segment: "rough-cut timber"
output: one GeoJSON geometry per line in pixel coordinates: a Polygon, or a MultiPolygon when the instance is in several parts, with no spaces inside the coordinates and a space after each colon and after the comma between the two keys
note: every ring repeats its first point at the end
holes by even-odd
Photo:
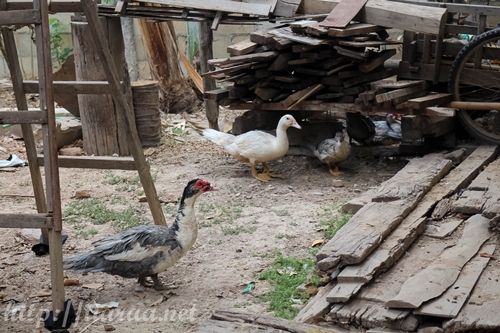
{"type": "Polygon", "coordinates": [[[385,308],[383,304],[375,302],[360,300],[356,300],[346,304],[335,304],[326,318],[329,321],[341,322],[344,324],[362,325],[364,327],[387,327],[398,330],[413,331],[418,327],[418,320],[412,315],[408,311],[391,309],[385,308]]]}
{"type": "Polygon", "coordinates": [[[342,262],[349,264],[360,263],[379,245],[388,234],[394,230],[411,211],[426,192],[444,176],[451,169],[451,162],[437,154],[414,159],[391,179],[383,183],[380,189],[372,200],[378,202],[371,202],[358,211],[344,227],[322,248],[316,257],[320,261],[328,257],[335,257],[340,258],[342,262]]]}
{"type": "MultiPolygon", "coordinates": [[[[400,29],[410,31],[432,34],[438,34],[446,16],[447,8],[437,8],[429,7],[413,4],[382,0],[369,0],[356,18],[361,22],[400,29]]],[[[323,14],[331,11],[343,0],[304,0],[302,8],[303,14],[323,14]]]]}
{"type": "Polygon", "coordinates": [[[480,213],[491,218],[500,213],[500,183],[498,180],[500,176],[500,159],[497,159],[487,166],[483,172],[475,179],[457,201],[453,204],[453,210],[458,213],[471,214],[480,213]]]}
{"type": "Polygon", "coordinates": [[[294,319],[296,321],[309,323],[328,312],[330,304],[326,299],[326,295],[332,290],[333,284],[332,283],[320,288],[317,294],[312,298],[309,301],[299,312],[294,319]]]}
{"type": "MultiPolygon", "coordinates": [[[[450,288],[438,298],[427,303],[415,312],[417,314],[438,317],[453,318],[457,315],[472,291],[481,274],[490,260],[490,256],[482,256],[478,254],[465,265],[458,278],[450,288]]],[[[493,254],[497,245],[492,244],[488,245],[484,245],[479,252],[493,255],[493,254]]]]}
{"type": "Polygon", "coordinates": [[[427,223],[427,227],[424,233],[427,236],[437,238],[443,238],[448,236],[452,234],[459,225],[461,225],[464,220],[462,218],[454,216],[449,217],[438,221],[431,221],[427,223]]]}
{"type": "Polygon", "coordinates": [[[385,304],[391,308],[401,308],[414,309],[419,307],[422,303],[439,296],[455,282],[463,266],[477,253],[479,249],[489,238],[488,224],[489,220],[479,215],[475,215],[467,220],[462,236],[458,241],[456,245],[447,249],[430,265],[406,281],[401,288],[398,295],[385,304]]]}
{"type": "Polygon", "coordinates": [[[324,27],[343,28],[347,26],[361,10],[367,1],[368,0],[343,0],[336,6],[334,8],[322,22],[320,22],[320,26],[324,27]]]}

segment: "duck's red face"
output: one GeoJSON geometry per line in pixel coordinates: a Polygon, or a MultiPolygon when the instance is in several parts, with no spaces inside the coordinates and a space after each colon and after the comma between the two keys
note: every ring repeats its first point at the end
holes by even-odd
{"type": "Polygon", "coordinates": [[[208,181],[206,181],[202,179],[198,179],[195,184],[195,188],[196,188],[202,192],[212,191],[215,190],[208,181]]]}

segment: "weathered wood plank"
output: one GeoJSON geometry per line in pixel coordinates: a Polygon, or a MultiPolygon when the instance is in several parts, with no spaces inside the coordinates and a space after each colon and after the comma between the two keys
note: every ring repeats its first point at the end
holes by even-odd
{"type": "Polygon", "coordinates": [[[47,116],[46,112],[40,111],[0,111],[0,124],[43,124],[47,123],[47,116]]]}
{"type": "Polygon", "coordinates": [[[38,228],[38,229],[51,227],[51,219],[45,214],[0,214],[0,228],[38,228]]]}
{"type": "Polygon", "coordinates": [[[449,236],[455,231],[457,227],[461,225],[464,219],[457,217],[453,216],[439,221],[432,221],[428,222],[424,235],[435,238],[444,238],[449,236]]]}
{"type": "Polygon", "coordinates": [[[389,59],[396,54],[396,50],[394,49],[388,49],[390,50],[385,50],[381,52],[375,58],[371,59],[359,64],[358,67],[361,72],[366,73],[370,72],[381,66],[385,63],[385,61],[389,59]]]}
{"type": "Polygon", "coordinates": [[[286,27],[282,28],[279,28],[271,30],[268,31],[268,33],[274,36],[275,36],[288,39],[296,42],[308,45],[316,46],[321,45],[326,43],[325,39],[320,39],[312,37],[300,35],[296,34],[291,31],[290,27],[286,27]]]}
{"type": "MultiPolygon", "coordinates": [[[[442,294],[439,298],[432,300],[421,307],[414,313],[421,315],[426,315],[436,317],[453,318],[457,315],[472,291],[481,274],[490,260],[490,256],[485,256],[475,255],[464,267],[455,283],[442,294]]],[[[493,255],[496,247],[496,245],[493,244],[489,245],[485,245],[481,248],[480,253],[485,253],[493,255]]]]}
{"type": "Polygon", "coordinates": [[[445,105],[450,102],[452,98],[451,94],[436,93],[438,94],[432,94],[425,96],[409,100],[408,103],[408,107],[418,110],[422,110],[428,107],[443,105],[445,105]]]}
{"type": "MultiPolygon", "coordinates": [[[[129,157],[120,157],[98,156],[58,156],[58,163],[59,167],[64,168],[74,168],[97,169],[108,169],[131,170],[137,170],[136,164],[133,158],[129,157]]],[[[44,165],[44,156],[39,154],[37,158],[39,165],[44,165]]]]}
{"type": "MultiPolygon", "coordinates": [[[[441,25],[445,23],[447,8],[435,8],[419,5],[380,0],[368,0],[364,8],[355,19],[366,23],[417,32],[438,35],[440,30],[441,25]]],[[[303,2],[302,11],[305,14],[323,14],[329,12],[342,1],[340,0],[309,0],[303,2]]]]}
{"type": "MultiPolygon", "coordinates": [[[[387,238],[365,261],[358,265],[346,266],[337,277],[338,283],[338,289],[342,288],[342,283],[347,282],[369,282],[383,270],[390,268],[404,253],[409,246],[414,242],[425,229],[425,221],[424,217],[435,204],[439,201],[464,187],[478,172],[482,167],[496,155],[496,148],[489,146],[482,146],[478,148],[467,158],[434,186],[422,199],[415,208],[387,238]]],[[[387,197],[395,197],[389,190],[383,190],[387,197]]],[[[335,297],[331,292],[330,297],[335,297]]],[[[347,294],[342,290],[343,295],[347,294]]],[[[374,194],[369,197],[373,198],[374,194]]]]}
{"type": "Polygon", "coordinates": [[[268,16],[271,9],[271,5],[267,4],[248,3],[223,0],[214,1],[196,0],[191,0],[187,2],[183,0],[145,0],[141,2],[159,4],[169,6],[184,8],[190,8],[214,11],[219,11],[233,13],[268,16]]]}
{"type": "Polygon", "coordinates": [[[330,292],[326,297],[326,300],[331,303],[342,303],[346,302],[355,294],[362,288],[365,283],[362,281],[356,281],[350,282],[340,281],[330,292]]]}
{"type": "Polygon", "coordinates": [[[253,42],[249,40],[245,40],[238,42],[238,43],[227,46],[227,52],[231,55],[233,56],[244,55],[251,53],[258,47],[258,44],[253,42]]]}
{"type": "Polygon", "coordinates": [[[332,28],[328,28],[328,35],[332,37],[346,37],[353,36],[370,33],[374,32],[378,32],[384,30],[385,28],[380,26],[364,23],[353,23],[342,29],[332,28]]]}
{"type": "Polygon", "coordinates": [[[391,309],[385,308],[383,304],[379,302],[375,302],[360,300],[355,300],[346,304],[337,304],[333,305],[331,310],[326,317],[327,321],[339,322],[345,325],[350,324],[358,326],[361,325],[364,327],[386,327],[398,330],[409,331],[414,331],[418,325],[418,320],[412,315],[408,311],[391,309]]]}
{"type": "Polygon", "coordinates": [[[319,288],[318,293],[314,297],[309,300],[305,307],[301,309],[294,319],[296,321],[308,323],[315,321],[318,318],[323,315],[329,310],[330,304],[326,299],[326,295],[331,291],[334,286],[334,282],[330,282],[330,283],[323,287],[319,288]]]}
{"type": "Polygon", "coordinates": [[[414,309],[419,307],[422,303],[439,296],[455,282],[462,268],[478,251],[481,246],[489,239],[490,235],[488,228],[489,219],[485,218],[480,215],[474,215],[466,221],[462,237],[458,240],[455,246],[447,249],[430,265],[406,281],[401,288],[398,294],[392,299],[385,304],[391,308],[399,308],[414,309]]]}
{"type": "Polygon", "coordinates": [[[246,54],[242,55],[234,56],[228,58],[216,59],[212,59],[208,60],[208,64],[215,66],[234,64],[245,62],[264,62],[272,60],[278,56],[278,52],[274,51],[266,51],[268,52],[263,52],[246,54]]]}
{"type": "MultiPolygon", "coordinates": [[[[316,257],[320,261],[328,257],[339,257],[344,263],[351,264],[360,263],[380,244],[387,235],[393,231],[412,210],[425,193],[445,175],[451,169],[451,162],[440,155],[434,154],[412,160],[392,178],[382,184],[376,195],[372,200],[377,202],[371,202],[359,210],[351,219],[320,251],[316,257]]],[[[319,261],[318,267],[322,266],[319,261]]]]}
{"type": "Polygon", "coordinates": [[[320,26],[326,27],[341,28],[345,28],[354,18],[358,14],[365,4],[366,4],[367,0],[345,0],[340,2],[337,6],[335,6],[325,19],[321,23],[320,21],[320,26]]]}
{"type": "Polygon", "coordinates": [[[394,90],[384,93],[379,94],[375,96],[375,99],[377,103],[382,103],[406,96],[413,94],[417,92],[421,92],[425,90],[426,86],[424,82],[423,84],[415,86],[399,89],[394,90]]]}
{"type": "Polygon", "coordinates": [[[275,6],[273,13],[275,16],[288,17],[293,17],[297,11],[302,1],[303,0],[278,0],[275,6]]]}
{"type": "Polygon", "coordinates": [[[374,196],[376,191],[373,189],[374,190],[369,190],[365,192],[358,197],[354,198],[350,200],[341,207],[341,210],[343,213],[354,214],[358,211],[364,206],[368,203],[372,201],[373,196],[374,196]]]}

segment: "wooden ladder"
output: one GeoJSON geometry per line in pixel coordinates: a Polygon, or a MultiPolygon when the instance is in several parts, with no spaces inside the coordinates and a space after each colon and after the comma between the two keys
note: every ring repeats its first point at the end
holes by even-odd
{"type": "Polygon", "coordinates": [[[82,0],[81,5],[86,17],[108,78],[106,82],[53,82],[50,46],[47,0],[33,0],[33,9],[14,9],[4,0],[0,0],[0,28],[4,43],[6,60],[11,74],[12,83],[18,111],[8,111],[0,112],[0,124],[21,124],[38,213],[34,214],[0,214],[0,228],[40,228],[42,232],[42,242],[49,244],[50,254],[52,297],[53,313],[55,317],[64,310],[64,294],[62,240],[62,218],[59,173],[59,167],[137,170],[154,220],[155,224],[166,224],[165,219],[148,164],[145,158],[135,124],[133,106],[127,99],[124,81],[125,73],[117,71],[117,66],[108,48],[108,42],[100,32],[102,30],[98,19],[96,3],[92,0],[82,0]],[[128,131],[128,141],[133,159],[126,157],[58,157],[56,138],[56,122],[54,102],[54,89],[76,91],[80,93],[95,93],[104,91],[111,94],[121,113],[118,121],[124,122],[128,131]],[[38,81],[23,81],[14,35],[10,26],[34,25],[35,29],[38,81]],[[37,155],[35,141],[31,124],[38,124],[42,126],[44,155],[37,155]],[[25,94],[36,90],[39,94],[40,109],[36,111],[29,111],[25,94]],[[45,191],[39,166],[44,166],[46,189],[45,191]]]}

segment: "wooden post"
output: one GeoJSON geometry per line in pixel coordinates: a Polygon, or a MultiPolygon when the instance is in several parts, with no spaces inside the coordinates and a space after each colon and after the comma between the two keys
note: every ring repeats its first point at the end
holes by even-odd
{"type": "Polygon", "coordinates": [[[82,8],[87,18],[93,41],[98,53],[102,60],[104,69],[108,80],[114,101],[123,113],[123,117],[128,129],[128,140],[130,151],[134,158],[140,178],[155,224],[166,224],[162,208],[159,201],[154,183],[150,173],[149,166],[145,158],[135,124],[135,118],[133,110],[124,92],[119,79],[120,75],[111,53],[107,47],[108,43],[105,37],[102,33],[102,25],[99,20],[97,14],[97,4],[92,0],[82,0],[82,8]]]}
{"type": "MultiPolygon", "coordinates": [[[[123,128],[119,128],[117,116],[111,95],[79,95],[78,98],[82,130],[84,149],[88,155],[92,154],[101,156],[117,154],[121,156],[129,155],[129,152],[125,137],[127,131],[123,128]]],[[[74,16],[71,23],[73,33],[76,77],[77,80],[83,81],[106,80],[106,74],[103,68],[102,60],[99,55],[94,45],[93,38],[85,18],[74,16]]],[[[103,35],[107,35],[107,31],[102,31],[103,35]]],[[[112,40],[117,39],[114,36],[112,40]]],[[[103,17],[102,21],[106,21],[103,17]]]]}
{"type": "MultiPolygon", "coordinates": [[[[200,67],[201,73],[205,73],[209,71],[208,60],[213,58],[213,32],[209,21],[204,21],[199,23],[200,25],[200,67]]],[[[214,129],[219,130],[218,124],[219,108],[218,102],[214,100],[208,99],[204,96],[204,102],[206,110],[206,114],[210,127],[214,129]]],[[[211,90],[214,90],[216,86],[215,81],[207,76],[203,76],[203,81],[204,93],[211,90]]]]}

